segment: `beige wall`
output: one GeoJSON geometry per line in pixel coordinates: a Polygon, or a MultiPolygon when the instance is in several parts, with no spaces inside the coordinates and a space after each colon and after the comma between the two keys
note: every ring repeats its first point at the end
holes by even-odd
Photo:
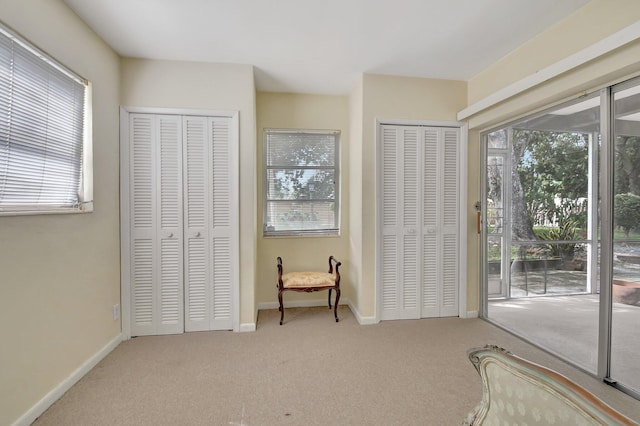
{"type": "Polygon", "coordinates": [[[104,43],[59,0],[5,0],[0,3],[0,16],[2,21],[70,68],[93,83],[94,213],[83,214],[0,217],[0,335],[2,339],[0,354],[0,425],[12,424],[67,378],[86,361],[120,335],[120,321],[113,320],[113,304],[120,303],[119,254],[119,195],[118,115],[119,57],[104,43]]]}
{"type": "MultiPolygon", "coordinates": [[[[284,257],[286,269],[315,268],[330,252],[344,262],[344,298],[349,298],[360,320],[367,322],[375,318],[375,204],[376,118],[439,121],[455,121],[457,111],[640,20],[640,3],[636,0],[594,0],[467,82],[363,74],[349,96],[321,96],[255,92],[252,65],[211,64],[119,58],[59,0],[5,0],[0,3],[0,19],[93,83],[94,179],[95,213],[79,215],[0,217],[0,333],[3,337],[0,366],[0,425],[13,422],[121,333],[119,321],[112,320],[112,306],[120,301],[119,258],[119,208],[118,105],[239,111],[240,130],[241,324],[254,324],[258,303],[275,304],[275,255],[284,257]],[[330,238],[261,238],[262,132],[263,127],[341,129],[341,205],[342,235],[330,238]]],[[[479,247],[473,203],[479,199],[480,153],[479,131],[538,108],[640,73],[640,42],[634,42],[469,118],[468,184],[468,267],[467,310],[477,309],[479,289],[479,247]]],[[[285,298],[303,302],[316,296],[291,294],[285,298]]]]}
{"type": "MultiPolygon", "coordinates": [[[[401,77],[365,74],[363,78],[363,108],[361,160],[362,164],[362,244],[362,261],[359,306],[361,316],[365,318],[375,317],[376,313],[375,285],[376,281],[375,273],[376,221],[374,212],[376,211],[376,195],[375,176],[376,144],[375,131],[376,119],[396,119],[440,121],[456,121],[457,112],[466,107],[467,86],[465,82],[457,81],[401,77]]],[[[475,183],[476,177],[469,177],[475,183]]]]}
{"type": "MultiPolygon", "coordinates": [[[[350,147],[348,101],[347,96],[331,96],[258,92],[256,100],[257,124],[257,137],[256,146],[258,158],[258,208],[257,223],[258,229],[262,230],[263,146],[263,129],[268,128],[295,129],[320,129],[340,131],[340,237],[263,237],[260,230],[258,237],[258,252],[256,292],[258,303],[267,306],[277,304],[276,276],[276,256],[282,256],[285,271],[304,270],[324,270],[328,268],[327,258],[332,254],[342,262],[341,271],[344,277],[341,282],[342,298],[351,299],[354,283],[348,279],[351,266],[349,260],[350,187],[349,186],[350,147]]],[[[289,292],[284,295],[285,304],[326,303],[326,292],[307,294],[289,292]]]]}
{"type": "MultiPolygon", "coordinates": [[[[344,294],[349,299],[358,319],[364,322],[372,322],[375,318],[375,198],[375,126],[376,118],[441,121],[455,121],[457,112],[466,106],[466,86],[465,82],[375,75],[363,75],[348,97],[263,93],[257,94],[258,157],[262,156],[262,132],[264,128],[336,128],[342,130],[341,161],[341,206],[342,232],[339,238],[258,238],[258,274],[257,291],[259,303],[275,303],[277,294],[275,290],[275,257],[281,255],[285,261],[285,270],[317,268],[318,260],[334,252],[343,262],[343,276],[347,277],[344,294]]],[[[287,295],[286,300],[300,302],[309,300],[310,295],[287,295]]],[[[477,291],[473,288],[470,294],[475,297],[471,304],[471,309],[477,309],[477,291]]],[[[262,226],[261,206],[263,200],[259,200],[258,228],[262,226]]],[[[259,160],[259,194],[262,186],[262,166],[259,160]]],[[[324,297],[315,297],[318,303],[324,303],[324,297]]],[[[475,216],[470,213],[470,224],[475,216]]]]}
{"type": "MultiPolygon", "coordinates": [[[[469,82],[468,102],[470,105],[507,86],[586,48],[640,20],[640,3],[636,0],[592,0],[591,2],[509,54],[473,78],[469,82]]],[[[582,90],[587,90],[625,76],[637,68],[640,58],[638,54],[638,43],[634,43],[602,58],[590,62],[571,72],[566,73],[534,90],[523,94],[520,101],[504,103],[501,107],[503,117],[491,117],[492,122],[523,112],[519,105],[524,101],[528,107],[532,105],[539,106],[568,97],[576,97],[582,90]]],[[[476,127],[490,121],[488,117],[484,119],[472,119],[472,127],[476,127]]]]}
{"type": "Polygon", "coordinates": [[[122,58],[121,63],[121,104],[125,106],[239,111],[240,178],[240,324],[250,327],[255,322],[256,302],[255,288],[256,266],[256,206],[255,93],[253,67],[248,65],[219,64],[122,58]]]}
{"type": "MultiPolygon", "coordinates": [[[[349,247],[350,268],[346,271],[350,282],[356,285],[351,297],[351,306],[356,315],[360,316],[362,295],[361,278],[362,274],[362,166],[363,120],[363,79],[361,75],[349,96],[350,141],[349,146],[349,192],[350,214],[349,247]]],[[[362,322],[362,317],[357,319],[362,322]]]]}

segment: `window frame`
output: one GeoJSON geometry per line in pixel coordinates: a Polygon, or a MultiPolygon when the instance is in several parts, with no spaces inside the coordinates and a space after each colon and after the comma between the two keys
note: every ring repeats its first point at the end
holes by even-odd
{"type": "MultiPolygon", "coordinates": [[[[262,174],[263,180],[262,196],[263,202],[263,237],[298,237],[321,236],[340,236],[340,138],[341,132],[336,130],[292,129],[283,129],[265,128],[263,131],[263,170],[262,174]],[[334,174],[334,199],[330,201],[334,202],[334,227],[325,229],[299,229],[277,230],[269,230],[267,219],[268,219],[268,206],[270,202],[277,202],[278,200],[271,200],[267,197],[269,185],[269,181],[268,172],[273,169],[284,169],[299,170],[303,169],[326,170],[331,170],[334,174]],[[334,159],[333,166],[286,166],[282,165],[268,166],[268,139],[270,134],[316,135],[333,136],[334,140],[334,159]]],[[[312,203],[324,200],[314,200],[296,199],[295,201],[303,203],[312,203]]]]}
{"type": "MultiPolygon", "coordinates": [[[[81,141],[72,145],[81,151],[80,155],[75,157],[74,166],[70,166],[68,170],[78,174],[78,178],[74,203],[54,203],[46,204],[18,202],[12,204],[0,205],[0,216],[36,215],[47,214],[85,213],[93,211],[93,165],[92,122],[92,85],[88,80],[82,77],[33,44],[17,32],[0,21],[0,36],[9,42],[16,44],[33,56],[28,56],[34,63],[38,63],[47,70],[47,76],[51,73],[62,75],[74,81],[83,87],[83,101],[81,106],[83,117],[79,134],[81,141]]],[[[11,137],[6,142],[11,146],[11,137]]],[[[10,100],[14,98],[10,95],[6,97],[10,100]]],[[[45,137],[44,142],[50,142],[45,137]]],[[[12,176],[7,173],[3,176],[12,176]]]]}

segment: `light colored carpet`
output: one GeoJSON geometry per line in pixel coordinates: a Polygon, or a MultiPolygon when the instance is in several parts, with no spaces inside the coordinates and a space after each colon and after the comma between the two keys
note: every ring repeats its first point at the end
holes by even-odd
{"type": "Polygon", "coordinates": [[[519,355],[559,371],[598,395],[627,416],[640,419],[640,402],[563,363],[482,320],[456,318],[382,322],[376,325],[360,326],[347,307],[339,307],[340,323],[334,323],[332,312],[325,308],[286,309],[284,326],[278,326],[278,310],[260,311],[256,333],[206,332],[167,336],[139,337],[122,343],[37,420],[36,425],[397,425],[458,425],[481,398],[481,380],[465,355],[467,349],[491,343],[504,347],[519,355]]]}

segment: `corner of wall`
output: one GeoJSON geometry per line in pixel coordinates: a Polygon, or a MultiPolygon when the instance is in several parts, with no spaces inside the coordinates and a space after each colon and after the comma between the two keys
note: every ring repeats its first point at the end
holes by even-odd
{"type": "Polygon", "coordinates": [[[27,426],[31,424],[83,377],[122,342],[123,338],[123,334],[118,334],[99,351],[85,361],[64,380],[57,385],[40,400],[14,422],[12,426],[27,426]]]}

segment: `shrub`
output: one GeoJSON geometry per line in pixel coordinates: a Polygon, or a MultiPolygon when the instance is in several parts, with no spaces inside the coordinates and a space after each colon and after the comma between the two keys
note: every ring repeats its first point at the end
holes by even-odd
{"type": "Polygon", "coordinates": [[[625,238],[629,238],[629,232],[634,229],[640,227],[640,196],[629,193],[617,194],[614,198],[614,225],[623,229],[625,238]]]}
{"type": "MultiPolygon", "coordinates": [[[[579,229],[575,220],[569,219],[565,219],[558,226],[538,233],[538,237],[543,240],[553,241],[572,240],[578,239],[579,235],[579,229]]],[[[560,257],[565,260],[571,260],[574,256],[576,247],[576,243],[561,243],[559,244],[549,244],[548,247],[550,255],[554,257],[560,257]]]]}

